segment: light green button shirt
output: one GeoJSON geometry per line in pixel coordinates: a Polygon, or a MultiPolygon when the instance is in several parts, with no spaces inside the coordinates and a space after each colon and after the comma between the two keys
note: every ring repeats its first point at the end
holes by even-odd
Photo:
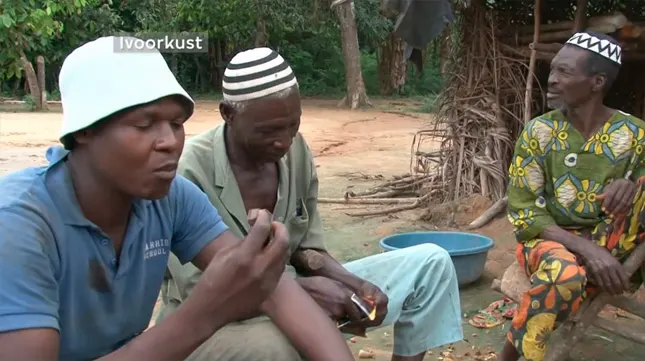
{"type": "MultiPolygon", "coordinates": [[[[278,196],[273,214],[275,220],[284,223],[288,230],[290,238],[290,252],[292,253],[298,248],[325,250],[323,239],[323,227],[317,207],[318,189],[318,180],[312,154],[301,134],[298,132],[289,151],[279,162],[279,175],[278,196]]],[[[196,136],[187,141],[179,165],[179,174],[196,184],[206,194],[232,232],[240,238],[244,238],[250,230],[247,214],[236,179],[228,160],[224,137],[225,124],[196,136]]],[[[189,262],[182,266],[176,257],[171,255],[168,268],[170,279],[165,281],[162,290],[164,305],[176,306],[185,300],[201,275],[201,271],[189,262]]],[[[295,276],[295,269],[288,264],[287,271],[295,276]]]]}

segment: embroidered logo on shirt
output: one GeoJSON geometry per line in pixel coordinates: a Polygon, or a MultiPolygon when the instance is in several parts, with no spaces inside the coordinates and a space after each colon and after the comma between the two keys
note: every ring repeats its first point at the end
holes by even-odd
{"type": "Polygon", "coordinates": [[[159,256],[168,254],[170,247],[170,239],[159,239],[152,241],[146,242],[144,246],[144,260],[159,256]]]}

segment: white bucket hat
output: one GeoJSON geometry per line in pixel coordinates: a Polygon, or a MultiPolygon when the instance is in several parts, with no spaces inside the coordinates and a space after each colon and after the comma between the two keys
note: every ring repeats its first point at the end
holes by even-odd
{"type": "Polygon", "coordinates": [[[77,48],[65,58],[59,76],[59,85],[63,110],[63,119],[60,139],[90,126],[100,120],[121,110],[137,105],[148,103],[170,95],[181,95],[193,106],[194,101],[177,81],[163,57],[158,51],[150,52],[115,52],[117,37],[109,36],[89,42],[77,48]]]}

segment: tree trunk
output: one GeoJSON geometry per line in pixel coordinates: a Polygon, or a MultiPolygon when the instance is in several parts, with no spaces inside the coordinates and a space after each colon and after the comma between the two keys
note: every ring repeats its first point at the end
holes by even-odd
{"type": "Polygon", "coordinates": [[[267,45],[268,41],[268,36],[266,26],[266,21],[261,18],[256,21],[256,31],[254,44],[256,48],[259,47],[264,47],[267,45]]]}
{"type": "Polygon", "coordinates": [[[20,87],[23,86],[23,83],[21,79],[20,78],[16,78],[15,83],[14,81],[13,92],[11,93],[16,94],[17,94],[19,90],[20,87]]]}
{"type": "Polygon", "coordinates": [[[405,58],[405,50],[406,46],[404,41],[398,37],[393,32],[388,35],[387,39],[382,42],[378,54],[378,71],[380,86],[380,94],[386,96],[390,96],[396,93],[401,93],[406,82],[407,66],[407,61],[405,58]]]}
{"type": "Polygon", "coordinates": [[[224,69],[222,66],[225,65],[224,60],[223,41],[217,40],[212,40],[208,50],[208,69],[210,77],[210,87],[220,92],[222,84],[224,69]]]}
{"type": "Polygon", "coordinates": [[[446,73],[450,56],[451,48],[450,50],[451,34],[451,28],[449,25],[445,27],[440,36],[439,43],[440,74],[443,79],[446,80],[446,73]]]}
{"type": "Polygon", "coordinates": [[[43,56],[37,56],[36,60],[37,64],[37,80],[40,90],[40,101],[42,110],[48,110],[47,98],[46,89],[46,79],[45,64],[45,60],[43,56]]]}
{"type": "Polygon", "coordinates": [[[338,104],[339,107],[348,107],[352,109],[356,109],[362,106],[371,105],[366,93],[364,82],[362,77],[360,61],[360,54],[354,10],[354,5],[351,1],[335,7],[335,10],[340,22],[341,28],[342,49],[344,60],[347,89],[347,94],[338,104]]]}
{"type": "Polygon", "coordinates": [[[22,64],[29,89],[29,92],[33,99],[35,106],[35,110],[42,110],[42,104],[40,100],[41,97],[40,90],[38,83],[38,79],[36,73],[32,64],[27,58],[22,49],[20,49],[19,52],[21,64],[22,64]]]}

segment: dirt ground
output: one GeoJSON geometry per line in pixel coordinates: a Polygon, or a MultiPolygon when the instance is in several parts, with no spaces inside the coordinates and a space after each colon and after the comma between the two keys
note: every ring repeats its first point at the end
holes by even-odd
{"type": "MultiPolygon", "coordinates": [[[[304,105],[301,129],[316,157],[321,186],[320,197],[341,197],[347,189],[365,189],[379,182],[364,180],[364,175],[389,177],[409,172],[411,143],[415,132],[432,119],[428,114],[404,114],[401,109],[408,109],[412,105],[382,101],[375,109],[358,111],[337,110],[334,101],[306,100],[304,105]]],[[[479,231],[495,240],[495,246],[489,253],[485,274],[478,283],[462,290],[462,302],[466,340],[450,348],[446,347],[428,352],[427,360],[490,360],[489,353],[500,348],[509,324],[485,331],[471,328],[466,319],[501,296],[490,290],[490,282],[495,277],[500,277],[506,267],[513,261],[515,244],[508,221],[499,218],[479,231]]],[[[349,217],[346,213],[352,210],[363,210],[364,206],[329,205],[324,203],[320,208],[325,223],[327,244],[331,252],[342,261],[349,261],[379,252],[378,240],[395,232],[431,229],[438,229],[435,224],[419,220],[423,210],[403,212],[395,215],[364,218],[349,217]]],[[[47,146],[56,144],[61,122],[60,108],[46,113],[0,112],[0,175],[23,167],[45,164],[44,154],[47,146]]],[[[574,353],[579,360],[604,360],[605,356],[617,353],[627,360],[642,360],[645,348],[636,349],[612,336],[595,331],[584,349],[574,353]]],[[[366,339],[357,338],[349,344],[357,355],[360,349],[375,350],[375,361],[389,361],[392,342],[392,328],[388,327],[370,333],[366,339]]],[[[199,101],[194,117],[186,124],[186,132],[189,137],[212,127],[221,122],[216,101],[199,101]]],[[[471,221],[491,204],[487,201],[475,198],[467,201],[458,209],[457,223],[466,224],[471,221]]]]}

